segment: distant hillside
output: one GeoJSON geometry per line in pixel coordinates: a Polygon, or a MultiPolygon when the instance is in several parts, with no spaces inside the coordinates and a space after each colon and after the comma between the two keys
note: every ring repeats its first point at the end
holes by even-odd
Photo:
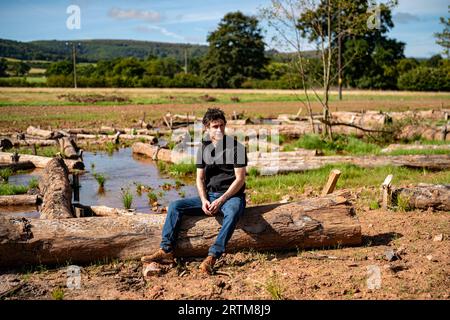
{"type": "MultiPolygon", "coordinates": [[[[80,45],[78,51],[78,61],[95,62],[99,60],[108,60],[120,57],[130,56],[142,59],[146,58],[150,55],[161,57],[172,57],[179,61],[184,61],[184,49],[188,47],[189,57],[193,58],[201,56],[205,54],[207,50],[207,46],[201,45],[192,45],[167,43],[146,41],[126,40],[79,40],[74,42],[80,45]]],[[[66,45],[66,41],[56,40],[43,40],[27,42],[23,42],[11,40],[0,39],[0,56],[25,60],[41,60],[54,61],[67,59],[71,53],[71,49],[66,45]]]]}
{"type": "MultiPolygon", "coordinates": [[[[206,54],[208,47],[204,45],[199,45],[130,40],[108,40],[97,39],[93,40],[78,40],[73,42],[80,45],[77,50],[77,58],[78,62],[96,62],[100,60],[109,60],[120,57],[135,57],[140,59],[144,59],[151,55],[158,57],[174,57],[179,63],[184,63],[185,48],[188,48],[188,55],[190,59],[200,57],[206,54]]],[[[71,48],[66,45],[66,41],[58,40],[40,40],[28,42],[23,42],[4,39],[0,39],[0,57],[24,60],[45,61],[54,61],[63,60],[71,58],[71,48]]],[[[280,62],[287,62],[292,54],[288,53],[282,53],[275,50],[269,50],[265,53],[270,59],[280,62]]],[[[305,51],[303,56],[311,58],[319,58],[318,52],[314,51],[305,51]]]]}

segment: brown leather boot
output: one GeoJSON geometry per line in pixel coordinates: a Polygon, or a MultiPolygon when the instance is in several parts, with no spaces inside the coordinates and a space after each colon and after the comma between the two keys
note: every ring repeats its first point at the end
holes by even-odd
{"type": "Polygon", "coordinates": [[[162,249],[160,247],[160,249],[151,255],[149,256],[144,256],[141,258],[141,262],[146,263],[155,262],[163,264],[170,264],[174,262],[174,256],[172,252],[167,253],[162,249]]]}
{"type": "Polygon", "coordinates": [[[201,271],[210,275],[213,273],[215,264],[217,259],[216,258],[212,256],[208,256],[208,257],[204,259],[199,268],[201,271]]]}

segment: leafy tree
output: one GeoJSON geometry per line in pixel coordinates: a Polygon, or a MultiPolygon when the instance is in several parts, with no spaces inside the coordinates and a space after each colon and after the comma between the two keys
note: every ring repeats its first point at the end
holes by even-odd
{"type": "Polygon", "coordinates": [[[0,77],[4,77],[7,76],[6,69],[7,71],[7,60],[5,58],[1,58],[0,61],[0,77]]]}
{"type": "Polygon", "coordinates": [[[73,64],[71,61],[66,60],[53,63],[52,63],[46,72],[46,76],[58,75],[62,75],[67,76],[72,74],[73,70],[73,64]]]}
{"type": "Polygon", "coordinates": [[[397,69],[400,76],[401,75],[419,66],[419,62],[416,59],[412,58],[404,58],[400,60],[397,65],[397,69]]]}
{"type": "Polygon", "coordinates": [[[264,52],[265,44],[263,40],[262,32],[258,25],[258,21],[255,17],[247,16],[239,11],[226,14],[219,24],[218,29],[208,35],[209,49],[201,68],[201,73],[206,83],[212,87],[240,87],[246,77],[261,78],[264,74],[264,67],[267,62],[264,52]]]}
{"type": "Polygon", "coordinates": [[[398,87],[403,90],[428,91],[450,91],[450,66],[438,68],[433,68],[420,66],[400,76],[398,80],[398,87]]]}
{"type": "MultiPolygon", "coordinates": [[[[444,30],[440,33],[435,33],[435,37],[437,38],[436,43],[443,47],[444,55],[445,53],[449,59],[450,57],[450,17],[447,17],[447,19],[443,18],[445,17],[440,17],[440,23],[444,26],[444,30]]],[[[449,13],[450,11],[450,5],[449,8],[449,13]]]]}
{"type": "Polygon", "coordinates": [[[443,60],[441,55],[439,54],[435,55],[434,55],[429,59],[425,61],[424,62],[424,66],[432,68],[436,68],[440,67],[442,60],[443,60]]]}
{"type": "MultiPolygon", "coordinates": [[[[390,1],[375,8],[373,12],[370,10],[371,0],[349,0],[323,1],[313,10],[305,11],[300,17],[298,25],[302,36],[315,43],[320,36],[321,31],[332,39],[331,46],[336,47],[339,37],[342,41],[343,53],[342,67],[344,75],[344,83],[352,87],[377,88],[395,88],[398,75],[394,67],[404,56],[404,43],[386,37],[386,35],[394,26],[392,19],[391,7],[396,5],[398,1],[390,1]],[[369,26],[368,21],[374,17],[378,9],[379,18],[375,26],[369,26]],[[329,36],[327,22],[328,10],[330,10],[331,22],[329,36]]],[[[337,61],[336,51],[331,61],[337,61]]]]}
{"type": "Polygon", "coordinates": [[[117,63],[116,63],[113,70],[113,74],[128,78],[137,77],[142,77],[145,71],[145,70],[140,61],[133,57],[129,57],[131,58],[127,58],[119,59],[121,60],[117,63]]]}
{"type": "Polygon", "coordinates": [[[168,58],[155,59],[151,59],[145,64],[147,64],[146,68],[146,72],[151,75],[157,75],[162,76],[173,77],[174,75],[182,70],[181,67],[174,58],[173,58],[168,57],[168,58]]]}

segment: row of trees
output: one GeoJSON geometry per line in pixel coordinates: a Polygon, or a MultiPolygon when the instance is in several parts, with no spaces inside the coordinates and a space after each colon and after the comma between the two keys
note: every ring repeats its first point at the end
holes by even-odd
{"type": "MultiPolygon", "coordinates": [[[[161,87],[286,88],[323,89],[324,103],[328,100],[327,92],[332,85],[356,88],[420,90],[450,90],[450,62],[438,55],[426,60],[407,59],[404,55],[404,43],[387,37],[387,33],[394,26],[390,12],[396,1],[379,6],[374,14],[369,0],[272,0],[270,6],[261,10],[261,17],[276,34],[274,42],[278,48],[290,54],[267,55],[260,23],[256,17],[247,16],[240,12],[228,13],[220,22],[217,29],[208,35],[209,48],[205,56],[189,60],[188,69],[172,58],[159,58],[151,56],[144,60],[131,57],[93,63],[77,65],[78,85],[90,87],[161,87]],[[316,49],[306,56],[303,43],[316,44],[316,49]]],[[[73,86],[73,66],[71,61],[61,61],[52,64],[47,70],[47,86],[73,86]]],[[[443,34],[437,34],[438,42],[448,51],[448,20],[442,19],[445,28],[443,34]]]]}

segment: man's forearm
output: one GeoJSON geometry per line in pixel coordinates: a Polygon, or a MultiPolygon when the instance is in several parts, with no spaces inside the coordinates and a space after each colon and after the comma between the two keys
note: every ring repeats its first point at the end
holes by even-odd
{"type": "Polygon", "coordinates": [[[234,195],[241,189],[245,182],[245,179],[235,179],[232,184],[231,184],[227,190],[222,196],[224,200],[225,201],[232,197],[234,195]]]}
{"type": "Polygon", "coordinates": [[[207,198],[205,182],[203,179],[197,178],[197,182],[196,182],[198,193],[202,201],[202,202],[207,201],[208,198],[207,198]]]}

